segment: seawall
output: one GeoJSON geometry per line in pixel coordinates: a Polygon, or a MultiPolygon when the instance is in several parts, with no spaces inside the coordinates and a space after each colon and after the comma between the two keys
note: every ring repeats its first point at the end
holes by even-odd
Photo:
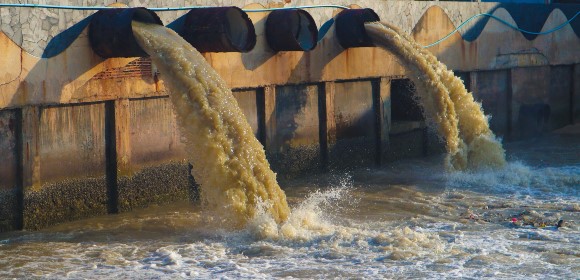
{"type": "MultiPolygon", "coordinates": [[[[93,11],[0,7],[0,209],[0,231],[41,228],[57,223],[102,214],[124,212],[150,205],[195,198],[196,193],[173,110],[159,73],[148,58],[121,58],[103,59],[94,53],[89,43],[87,29],[93,11]]],[[[423,156],[440,150],[436,136],[427,130],[419,110],[412,100],[412,89],[396,59],[386,51],[372,47],[344,49],[338,44],[333,24],[311,52],[291,51],[273,52],[264,37],[267,12],[249,13],[257,34],[256,48],[247,53],[204,53],[205,57],[228,83],[259,140],[264,145],[273,169],[282,178],[327,171],[385,164],[400,158],[423,156]]],[[[429,49],[460,76],[490,117],[491,128],[506,141],[528,138],[580,121],[580,18],[547,35],[532,36],[513,29],[495,20],[483,17],[473,21],[441,43],[429,49]]],[[[400,26],[425,45],[444,37],[471,16],[487,12],[516,26],[535,31],[545,31],[559,26],[580,10],[580,5],[513,5],[493,3],[368,1],[356,2],[359,7],[374,9],[381,19],[400,26]]],[[[236,5],[241,8],[279,7],[284,4],[265,1],[203,1],[120,1],[132,7],[170,7],[197,5],[218,6],[236,5]]],[[[320,29],[341,9],[308,9],[320,29]]],[[[159,11],[159,15],[165,25],[171,25],[188,11],[159,11]]],[[[112,4],[113,1],[67,0],[57,4],[87,6],[112,4]]],[[[300,5],[321,4],[317,1],[299,1],[300,5]]],[[[348,1],[334,1],[330,4],[350,6],[348,1]]]]}

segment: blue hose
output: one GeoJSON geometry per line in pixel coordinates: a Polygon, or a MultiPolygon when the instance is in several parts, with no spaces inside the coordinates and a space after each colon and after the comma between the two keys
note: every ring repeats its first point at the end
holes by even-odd
{"type": "Polygon", "coordinates": [[[488,13],[484,13],[476,14],[460,24],[457,28],[442,38],[430,44],[422,47],[425,48],[429,48],[434,46],[446,40],[452,35],[457,32],[465,25],[474,19],[481,16],[487,16],[496,20],[511,28],[526,34],[539,35],[543,35],[551,33],[559,30],[571,22],[579,15],[580,15],[580,11],[575,14],[575,15],[565,22],[558,26],[554,28],[547,31],[541,32],[534,32],[525,30],[513,25],[506,21],[500,18],[488,13]]]}

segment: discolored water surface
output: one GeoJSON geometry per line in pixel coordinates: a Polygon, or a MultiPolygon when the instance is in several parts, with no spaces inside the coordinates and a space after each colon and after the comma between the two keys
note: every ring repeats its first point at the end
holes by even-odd
{"type": "Polygon", "coordinates": [[[130,279],[229,278],[425,278],[470,278],[519,279],[542,278],[575,279],[580,273],[580,146],[577,134],[556,134],[540,139],[511,143],[506,148],[509,161],[504,170],[446,173],[439,157],[393,163],[381,168],[358,170],[345,174],[324,174],[280,183],[286,192],[292,210],[287,222],[279,225],[266,215],[257,215],[243,230],[229,231],[221,229],[196,205],[185,204],[151,208],[138,212],[109,216],[69,223],[38,232],[21,232],[0,235],[0,278],[130,279]],[[562,218],[566,226],[559,228],[551,226],[562,218]]]}

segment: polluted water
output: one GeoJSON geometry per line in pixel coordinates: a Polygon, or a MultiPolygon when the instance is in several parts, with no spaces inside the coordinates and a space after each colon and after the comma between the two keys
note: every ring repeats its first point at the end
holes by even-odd
{"type": "Polygon", "coordinates": [[[381,167],[356,169],[347,173],[333,172],[283,181],[281,190],[264,156],[263,148],[255,140],[227,87],[198,53],[168,29],[135,23],[135,32],[144,49],[148,51],[167,85],[191,152],[191,158],[208,157],[205,165],[194,166],[194,175],[201,185],[202,203],[186,203],[152,207],[144,210],[71,222],[35,232],[14,232],[0,234],[0,278],[81,279],[215,279],[329,278],[366,279],[457,279],[491,278],[496,279],[576,279],[580,273],[580,164],[579,125],[540,138],[506,144],[505,152],[486,125],[472,121],[480,118],[481,111],[467,117],[461,106],[479,106],[457,90],[456,81],[400,31],[380,25],[366,25],[370,36],[397,55],[406,55],[394,47],[417,53],[424,65],[414,62],[414,55],[398,58],[408,67],[417,70],[422,80],[434,79],[423,86],[441,88],[436,97],[422,96],[419,101],[426,107],[424,112],[442,136],[448,151],[446,155],[399,161],[381,167]],[[455,116],[450,120],[443,120],[443,116],[455,116]]]}
{"type": "Polygon", "coordinates": [[[434,55],[425,50],[410,37],[402,32],[398,28],[387,23],[376,22],[364,24],[366,31],[376,45],[386,49],[394,54],[408,72],[408,76],[415,85],[419,103],[429,124],[435,127],[438,134],[444,141],[448,154],[446,164],[450,170],[458,170],[503,167],[505,163],[505,153],[500,143],[489,127],[487,118],[483,113],[481,106],[465,88],[462,81],[457,77],[442,63],[437,60],[434,55]]]}

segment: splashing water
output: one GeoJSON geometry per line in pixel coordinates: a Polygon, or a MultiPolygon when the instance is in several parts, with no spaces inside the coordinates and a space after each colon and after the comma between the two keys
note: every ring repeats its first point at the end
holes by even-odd
{"type": "Polygon", "coordinates": [[[271,217],[278,223],[286,220],[289,212],[285,194],[280,188],[266,158],[263,147],[254,136],[252,130],[228,87],[215,71],[193,47],[173,31],[162,26],[133,21],[133,30],[136,38],[140,45],[150,56],[162,74],[162,78],[169,89],[171,99],[177,114],[177,118],[184,134],[192,166],[192,174],[201,186],[201,196],[206,208],[216,212],[223,221],[237,227],[243,226],[249,220],[253,218],[258,210],[258,204],[262,203],[271,217]]]}
{"type": "Polygon", "coordinates": [[[419,98],[419,102],[429,123],[434,124],[439,134],[445,141],[448,154],[445,165],[451,170],[478,169],[492,167],[503,167],[506,163],[504,150],[489,127],[487,119],[483,113],[481,106],[465,88],[461,80],[457,77],[442,63],[437,60],[435,56],[425,50],[410,37],[396,27],[384,22],[365,23],[367,33],[377,45],[390,51],[396,55],[409,72],[409,77],[415,84],[419,98]]]}

